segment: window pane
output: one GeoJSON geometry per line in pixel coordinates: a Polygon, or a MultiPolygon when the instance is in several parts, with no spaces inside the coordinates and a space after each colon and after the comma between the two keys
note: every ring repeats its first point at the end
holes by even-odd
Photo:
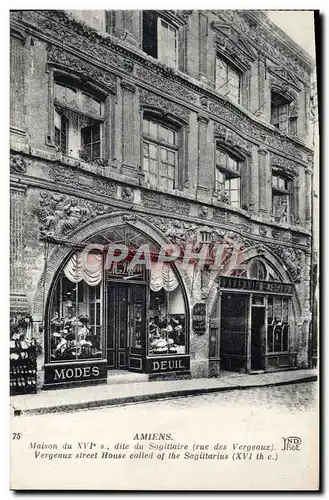
{"type": "Polygon", "coordinates": [[[161,162],[163,162],[167,163],[168,161],[168,152],[165,148],[161,148],[160,151],[161,158],[161,162]]]}
{"type": "Polygon", "coordinates": [[[157,124],[153,122],[149,122],[149,132],[150,136],[154,137],[156,140],[158,137],[158,126],[157,124]]]}
{"type": "Polygon", "coordinates": [[[143,121],[143,134],[148,135],[149,135],[149,121],[145,119],[143,121]]]}
{"type": "Polygon", "coordinates": [[[219,93],[225,94],[227,91],[227,66],[225,62],[219,58],[217,56],[216,63],[216,89],[217,89],[221,92],[219,93]]]}
{"type": "Polygon", "coordinates": [[[168,143],[171,144],[175,145],[175,135],[176,135],[174,131],[168,129],[168,143]]]}
{"type": "Polygon", "coordinates": [[[143,153],[144,157],[148,157],[149,155],[149,143],[144,142],[143,145],[143,153]]]}
{"type": "Polygon", "coordinates": [[[100,126],[94,126],[92,129],[92,138],[93,142],[101,141],[100,140],[100,126]]]}
{"type": "Polygon", "coordinates": [[[77,107],[77,94],[76,90],[70,87],[57,83],[55,83],[55,97],[62,103],[68,105],[68,106],[77,107]]]}
{"type": "Polygon", "coordinates": [[[160,126],[160,135],[159,139],[162,141],[168,142],[168,129],[162,126],[160,126]]]}
{"type": "Polygon", "coordinates": [[[159,158],[158,157],[158,150],[157,146],[153,145],[154,144],[149,144],[149,150],[150,158],[155,159],[159,158]]]}
{"type": "Polygon", "coordinates": [[[84,112],[100,116],[102,114],[101,111],[101,104],[100,100],[96,99],[89,95],[85,93],[82,93],[82,109],[84,112]]]}

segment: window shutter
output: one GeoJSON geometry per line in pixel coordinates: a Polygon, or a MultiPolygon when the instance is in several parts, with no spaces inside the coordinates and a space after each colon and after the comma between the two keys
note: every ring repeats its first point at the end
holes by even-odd
{"type": "Polygon", "coordinates": [[[249,109],[249,81],[250,71],[245,71],[241,76],[241,99],[242,105],[245,109],[249,109]]]}
{"type": "Polygon", "coordinates": [[[107,10],[106,13],[106,32],[109,33],[113,33],[115,28],[115,11],[111,10],[107,10]]]}

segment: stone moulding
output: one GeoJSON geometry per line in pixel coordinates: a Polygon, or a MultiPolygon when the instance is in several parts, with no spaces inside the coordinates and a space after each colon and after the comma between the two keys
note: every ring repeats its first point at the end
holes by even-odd
{"type": "Polygon", "coordinates": [[[189,120],[190,111],[186,108],[170,101],[151,92],[141,89],[140,92],[140,103],[143,105],[148,105],[157,108],[166,115],[166,114],[170,114],[174,116],[179,118],[188,124],[189,120]]]}
{"type": "Polygon", "coordinates": [[[252,147],[250,143],[244,139],[234,131],[228,127],[227,127],[222,124],[217,123],[214,129],[214,133],[215,139],[218,139],[226,145],[232,147],[238,151],[242,156],[246,157],[247,155],[251,155],[252,147]]]}
{"type": "Polygon", "coordinates": [[[279,171],[280,173],[280,171],[290,179],[294,179],[293,178],[298,176],[299,174],[298,168],[294,162],[286,158],[284,158],[278,155],[272,154],[271,155],[270,160],[271,168],[273,168],[279,171]]]}
{"type": "Polygon", "coordinates": [[[145,191],[141,191],[141,201],[143,205],[154,208],[162,210],[167,210],[170,212],[174,211],[180,214],[188,215],[190,211],[190,205],[187,201],[177,198],[166,195],[153,192],[145,191]]]}
{"type": "Polygon", "coordinates": [[[47,45],[47,60],[48,64],[54,65],[66,68],[69,72],[74,71],[78,73],[83,80],[88,80],[93,81],[108,89],[110,89],[112,93],[116,93],[117,85],[117,81],[116,77],[105,71],[97,68],[96,67],[69,53],[64,50],[49,44],[47,45]]]}

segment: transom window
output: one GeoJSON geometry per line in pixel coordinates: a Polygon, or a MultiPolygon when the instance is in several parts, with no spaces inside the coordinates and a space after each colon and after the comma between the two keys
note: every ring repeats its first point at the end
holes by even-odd
{"type": "Polygon", "coordinates": [[[224,60],[217,55],[216,62],[216,89],[223,95],[228,97],[236,103],[238,104],[240,103],[241,83],[241,74],[230,65],[224,60]]]}
{"type": "Polygon", "coordinates": [[[289,222],[290,217],[289,196],[289,192],[290,188],[289,181],[284,177],[280,175],[274,174],[272,176],[272,212],[274,219],[278,222],[289,222]]]}
{"type": "Polygon", "coordinates": [[[238,160],[227,152],[224,151],[219,148],[216,148],[216,159],[215,182],[215,192],[218,194],[220,201],[230,204],[233,206],[240,207],[240,164],[238,160]]]}
{"type": "Polygon", "coordinates": [[[104,103],[102,99],[93,95],[84,88],[79,88],[73,79],[60,75],[56,75],[54,85],[54,93],[55,97],[54,102],[54,125],[55,131],[54,135],[55,143],[63,153],[89,161],[101,158],[101,149],[102,126],[104,118],[104,103]]]}
{"type": "Polygon", "coordinates": [[[164,189],[173,189],[175,186],[175,180],[178,161],[177,131],[169,126],[144,118],[143,121],[143,170],[148,173],[148,178],[149,182],[152,187],[160,187],[164,189]]]}

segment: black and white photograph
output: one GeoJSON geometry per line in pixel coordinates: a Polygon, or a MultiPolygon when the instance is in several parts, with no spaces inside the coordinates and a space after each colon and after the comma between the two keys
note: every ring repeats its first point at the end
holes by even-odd
{"type": "Polygon", "coordinates": [[[10,408],[10,490],[197,491],[319,491],[319,175],[318,44],[319,10],[152,10],[32,9],[10,10],[10,276],[9,400],[10,408]]]}

